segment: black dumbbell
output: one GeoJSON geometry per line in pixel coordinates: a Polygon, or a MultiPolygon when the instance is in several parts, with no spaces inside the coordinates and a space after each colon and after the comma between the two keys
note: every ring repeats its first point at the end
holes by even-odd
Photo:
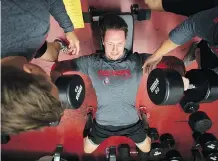
{"type": "Polygon", "coordinates": [[[147,134],[151,139],[152,142],[158,140],[159,138],[159,134],[156,128],[150,128],[149,124],[148,123],[147,116],[143,111],[142,109],[141,111],[140,111],[143,122],[146,123],[146,128],[147,134]]]}
{"type": "Polygon", "coordinates": [[[69,108],[77,109],[81,106],[84,101],[85,97],[85,84],[81,76],[77,75],[62,75],[64,76],[60,76],[56,81],[55,84],[57,87],[59,91],[59,97],[61,102],[69,106],[69,108]]]}
{"type": "Polygon", "coordinates": [[[183,161],[183,159],[179,151],[173,149],[173,150],[168,151],[166,154],[166,160],[169,161],[183,161]]]}
{"type": "Polygon", "coordinates": [[[201,161],[202,159],[201,153],[200,153],[199,149],[195,148],[192,148],[191,150],[193,158],[194,161],[201,161]]]}
{"type": "Polygon", "coordinates": [[[7,144],[10,140],[10,136],[7,134],[1,133],[1,144],[7,144]]]}
{"type": "Polygon", "coordinates": [[[167,161],[171,161],[173,160],[177,161],[181,161],[183,160],[181,155],[179,151],[172,149],[175,144],[175,141],[172,135],[168,133],[164,133],[166,134],[162,134],[160,137],[161,144],[162,144],[164,148],[171,149],[166,153],[166,157],[167,161]]]}
{"type": "Polygon", "coordinates": [[[120,144],[118,148],[119,155],[118,156],[120,157],[118,157],[120,161],[129,161],[131,159],[130,148],[128,144],[120,144]]]}
{"type": "MultiPolygon", "coordinates": [[[[141,151],[137,146],[136,148],[136,152],[138,155],[140,161],[147,161],[149,158],[149,153],[145,153],[141,151]]],[[[134,153],[133,151],[132,153],[134,153]]]]}
{"type": "Polygon", "coordinates": [[[193,137],[196,143],[196,146],[200,145],[202,148],[204,152],[206,152],[210,153],[216,151],[218,151],[218,141],[216,137],[211,133],[206,133],[202,134],[198,132],[194,132],[193,135],[193,137]]]}
{"type": "Polygon", "coordinates": [[[106,159],[109,161],[116,161],[117,160],[116,153],[116,146],[110,146],[108,149],[107,147],[105,152],[106,154],[106,159]]]}
{"type": "Polygon", "coordinates": [[[60,161],[61,159],[61,154],[63,151],[63,145],[62,144],[58,144],[56,147],[53,159],[55,161],[60,161]]]}
{"type": "Polygon", "coordinates": [[[202,111],[197,111],[199,112],[192,113],[189,117],[189,122],[188,120],[189,125],[193,131],[198,131],[196,132],[204,133],[211,128],[212,124],[212,121],[211,120],[206,113],[202,111]]]}
{"type": "Polygon", "coordinates": [[[218,161],[218,151],[210,152],[212,153],[204,151],[202,152],[204,157],[206,161],[218,161]]]}
{"type": "Polygon", "coordinates": [[[167,68],[164,69],[156,68],[149,74],[147,82],[147,89],[149,97],[154,104],[159,105],[171,105],[176,104],[180,102],[180,104],[184,112],[193,112],[197,111],[199,107],[198,103],[203,102],[210,102],[214,101],[218,99],[218,76],[215,72],[211,70],[195,69],[188,71],[183,78],[176,70],[167,68]],[[189,79],[189,88],[185,91],[184,87],[184,83],[185,77],[189,79]]]}
{"type": "Polygon", "coordinates": [[[162,159],[164,159],[164,149],[162,145],[163,144],[157,143],[159,142],[155,142],[151,144],[151,151],[150,149],[149,156],[150,160],[158,161],[162,159]]]}
{"type": "Polygon", "coordinates": [[[130,149],[129,145],[127,144],[121,144],[120,146],[119,144],[118,151],[119,152],[118,159],[121,161],[127,161],[131,160],[134,156],[138,156],[140,159],[140,161],[147,161],[149,156],[148,154],[150,153],[145,153],[140,150],[136,145],[136,148],[134,149],[130,149]]]}
{"type": "MultiPolygon", "coordinates": [[[[211,152],[204,151],[202,152],[203,154],[204,159],[205,157],[205,161],[218,161],[218,151],[211,152]]],[[[191,151],[192,151],[193,160],[196,161],[202,161],[202,156],[199,150],[200,149],[194,148],[193,147],[191,151]]]]}
{"type": "Polygon", "coordinates": [[[197,111],[198,110],[193,109],[193,107],[199,108],[199,104],[198,103],[212,102],[218,99],[218,75],[213,71],[209,69],[193,69],[186,73],[185,77],[189,79],[190,83],[196,87],[191,90],[188,90],[184,92],[184,94],[185,96],[181,99],[180,104],[183,109],[189,113],[197,111]],[[190,112],[189,110],[190,108],[190,112]]]}
{"type": "Polygon", "coordinates": [[[147,133],[149,137],[150,137],[152,142],[155,141],[157,141],[159,138],[159,134],[156,128],[149,128],[148,130],[147,128],[147,133]]]}

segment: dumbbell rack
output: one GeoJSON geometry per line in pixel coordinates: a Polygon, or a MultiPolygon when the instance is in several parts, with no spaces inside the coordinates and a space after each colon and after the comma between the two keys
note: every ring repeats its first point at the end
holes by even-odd
{"type": "Polygon", "coordinates": [[[218,161],[218,141],[216,137],[211,133],[207,133],[206,131],[208,131],[212,126],[212,122],[205,112],[201,111],[199,111],[190,115],[189,120],[189,125],[193,132],[192,136],[195,141],[195,144],[191,151],[192,151],[192,153],[194,161],[202,160],[203,159],[206,161],[218,161]]]}

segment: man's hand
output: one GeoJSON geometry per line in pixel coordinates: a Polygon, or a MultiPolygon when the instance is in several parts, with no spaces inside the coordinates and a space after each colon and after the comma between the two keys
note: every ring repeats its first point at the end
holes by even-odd
{"type": "Polygon", "coordinates": [[[70,53],[72,53],[72,55],[78,55],[80,50],[80,44],[78,43],[80,43],[77,37],[74,32],[67,32],[66,35],[67,41],[68,39],[69,44],[68,48],[70,53]]]}
{"type": "Polygon", "coordinates": [[[156,68],[157,64],[162,60],[162,56],[157,56],[153,55],[149,57],[147,58],[149,59],[146,59],[142,68],[143,68],[143,73],[145,73],[149,74],[152,70],[156,68]]]}

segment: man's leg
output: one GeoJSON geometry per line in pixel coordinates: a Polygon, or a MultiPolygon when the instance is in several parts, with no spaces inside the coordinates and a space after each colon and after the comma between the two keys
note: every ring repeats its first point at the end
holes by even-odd
{"type": "Polygon", "coordinates": [[[142,152],[146,153],[150,151],[151,147],[151,141],[150,137],[147,136],[147,132],[145,127],[145,123],[143,122],[146,120],[139,120],[137,123],[130,127],[128,131],[127,131],[129,135],[127,136],[130,138],[134,141],[136,145],[142,152]]]}
{"type": "Polygon", "coordinates": [[[85,153],[89,153],[89,154],[93,152],[97,149],[99,145],[93,143],[88,137],[88,135],[85,139],[84,137],[84,151],[85,153]]]}
{"type": "Polygon", "coordinates": [[[146,137],[146,138],[143,142],[139,143],[135,143],[136,145],[142,152],[147,153],[150,151],[151,147],[151,141],[150,137],[146,137]]]}
{"type": "Polygon", "coordinates": [[[106,126],[100,125],[95,121],[97,120],[93,120],[92,126],[88,133],[88,136],[84,138],[84,152],[86,153],[90,153],[94,152],[103,141],[109,137],[109,131],[105,130],[108,128],[104,127],[106,126]]]}
{"type": "Polygon", "coordinates": [[[187,16],[191,16],[191,15],[199,12],[205,10],[209,9],[215,6],[215,4],[214,0],[144,0],[145,4],[147,4],[150,9],[158,11],[162,11],[171,12],[173,13],[182,15],[187,16]]]}

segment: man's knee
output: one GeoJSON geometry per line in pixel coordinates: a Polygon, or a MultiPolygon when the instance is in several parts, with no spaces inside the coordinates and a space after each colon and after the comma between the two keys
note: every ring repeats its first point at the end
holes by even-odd
{"type": "Polygon", "coordinates": [[[143,152],[146,153],[150,152],[151,148],[151,140],[148,136],[142,143],[136,144],[139,149],[143,152]]]}
{"type": "Polygon", "coordinates": [[[88,154],[90,154],[94,152],[98,147],[99,145],[94,144],[87,136],[85,139],[84,137],[84,152],[88,154]]]}
{"type": "Polygon", "coordinates": [[[164,10],[162,4],[162,0],[144,0],[145,4],[148,5],[149,8],[153,10],[162,11],[164,10]]]}

